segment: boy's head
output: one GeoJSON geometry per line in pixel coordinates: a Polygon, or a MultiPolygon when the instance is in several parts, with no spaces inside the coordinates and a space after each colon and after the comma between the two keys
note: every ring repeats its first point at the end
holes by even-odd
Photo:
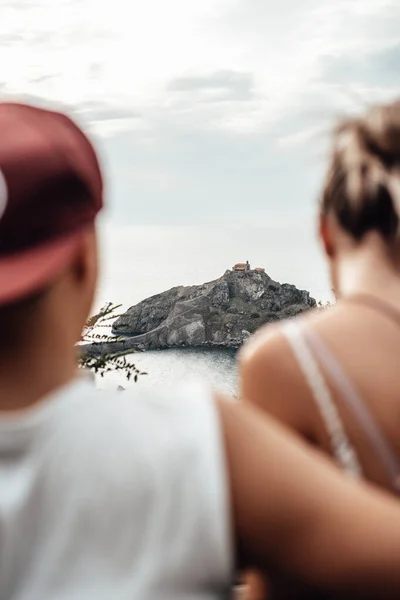
{"type": "Polygon", "coordinates": [[[73,320],[71,327],[76,337],[86,318],[92,302],[97,279],[97,263],[95,219],[103,204],[103,183],[96,155],[89,141],[77,126],[64,115],[22,104],[0,103],[0,317],[26,312],[26,308],[38,305],[45,298],[46,309],[55,313],[56,304],[65,308],[65,316],[70,315],[73,320]]]}

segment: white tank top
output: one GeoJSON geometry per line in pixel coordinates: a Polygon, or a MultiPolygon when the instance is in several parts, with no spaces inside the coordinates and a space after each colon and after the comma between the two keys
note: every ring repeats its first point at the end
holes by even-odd
{"type": "Polygon", "coordinates": [[[233,557],[224,455],[218,419],[210,391],[203,386],[192,386],[163,393],[145,393],[134,388],[123,393],[97,391],[89,381],[74,382],[45,400],[32,410],[22,412],[16,417],[0,415],[0,587],[2,600],[219,600],[228,596],[232,579],[233,557]]]}

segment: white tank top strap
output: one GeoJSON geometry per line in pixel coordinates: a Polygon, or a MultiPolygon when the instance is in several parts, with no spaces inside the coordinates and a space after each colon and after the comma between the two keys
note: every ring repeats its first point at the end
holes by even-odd
{"type": "Polygon", "coordinates": [[[321,415],[330,438],[332,452],[343,469],[353,478],[361,478],[363,474],[361,466],[356,453],[346,433],[341,419],[326,381],[313,355],[301,330],[301,323],[297,320],[289,320],[283,324],[282,330],[298,363],[300,369],[311,391],[312,396],[317,408],[321,415]]]}

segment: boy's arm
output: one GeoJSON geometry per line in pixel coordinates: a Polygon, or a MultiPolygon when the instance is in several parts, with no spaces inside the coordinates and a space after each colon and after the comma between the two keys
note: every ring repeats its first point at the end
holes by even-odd
{"type": "Polygon", "coordinates": [[[353,598],[400,598],[400,505],[395,499],[366,485],[350,481],[331,463],[251,405],[217,400],[227,456],[239,566],[257,566],[267,572],[272,570],[304,583],[326,590],[347,593],[353,598]]]}

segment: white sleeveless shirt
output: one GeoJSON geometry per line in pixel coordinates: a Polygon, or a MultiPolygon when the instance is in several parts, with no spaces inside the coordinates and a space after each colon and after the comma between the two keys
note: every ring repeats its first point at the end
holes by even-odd
{"type": "Polygon", "coordinates": [[[97,391],[89,381],[74,381],[31,410],[12,416],[0,415],[0,587],[2,600],[213,600],[227,597],[232,578],[233,563],[225,463],[218,419],[209,389],[194,386],[161,395],[133,390],[123,394],[97,391]]]}

